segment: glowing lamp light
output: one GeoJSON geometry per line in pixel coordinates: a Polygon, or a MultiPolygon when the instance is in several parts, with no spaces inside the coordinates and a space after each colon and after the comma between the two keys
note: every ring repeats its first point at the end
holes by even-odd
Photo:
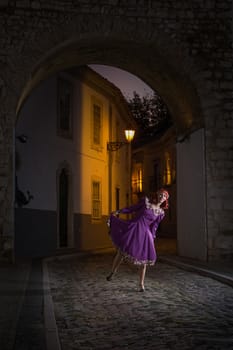
{"type": "Polygon", "coordinates": [[[127,141],[128,142],[117,142],[119,141],[113,142],[108,142],[107,145],[107,150],[110,151],[116,151],[126,144],[131,142],[133,140],[135,132],[135,130],[129,129],[128,129],[124,131],[125,133],[125,137],[127,141]]]}
{"type": "Polygon", "coordinates": [[[132,130],[127,130],[123,131],[125,132],[125,137],[128,142],[131,142],[133,140],[135,132],[135,130],[130,129],[132,130]]]}

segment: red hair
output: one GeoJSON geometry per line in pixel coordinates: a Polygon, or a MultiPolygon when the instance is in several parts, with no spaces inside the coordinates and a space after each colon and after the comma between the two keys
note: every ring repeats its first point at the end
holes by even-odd
{"type": "Polygon", "coordinates": [[[168,191],[162,188],[157,191],[157,195],[159,195],[161,192],[161,194],[165,194],[166,198],[166,201],[163,203],[162,203],[161,207],[164,209],[168,209],[169,206],[168,201],[169,195],[168,191]]]}

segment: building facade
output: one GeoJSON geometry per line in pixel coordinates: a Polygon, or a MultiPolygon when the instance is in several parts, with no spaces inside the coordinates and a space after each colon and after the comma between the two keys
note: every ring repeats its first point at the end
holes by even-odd
{"type": "Polygon", "coordinates": [[[80,67],[69,71],[60,73],[49,78],[38,86],[26,102],[21,111],[16,128],[16,175],[17,183],[15,217],[15,247],[17,256],[45,256],[69,250],[81,251],[102,249],[111,247],[106,221],[108,216],[111,211],[127,204],[129,193],[129,149],[127,145],[116,151],[109,151],[108,142],[123,141],[124,137],[124,130],[131,121],[131,117],[121,92],[109,82],[87,67],[80,67]]]}
{"type": "Polygon", "coordinates": [[[176,239],[176,253],[180,256],[206,261],[208,257],[208,248],[207,243],[208,237],[206,225],[206,192],[205,194],[206,179],[204,153],[204,130],[200,129],[185,139],[177,139],[175,127],[173,126],[164,133],[153,140],[148,141],[139,147],[135,147],[132,157],[133,161],[132,180],[134,200],[143,193],[148,193],[156,191],[163,186],[170,193],[169,203],[170,205],[165,217],[161,224],[159,230],[159,237],[166,237],[176,239]]]}
{"type": "Polygon", "coordinates": [[[170,128],[162,135],[156,139],[149,142],[144,142],[141,146],[133,147],[132,160],[132,198],[135,203],[139,196],[146,194],[153,193],[162,188],[166,189],[169,193],[169,206],[164,219],[160,224],[159,229],[159,236],[162,237],[177,239],[177,205],[176,182],[176,140],[174,128],[170,128]]]}

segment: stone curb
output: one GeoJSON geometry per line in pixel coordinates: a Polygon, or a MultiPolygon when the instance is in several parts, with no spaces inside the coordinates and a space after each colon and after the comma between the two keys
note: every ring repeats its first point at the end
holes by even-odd
{"type": "Polygon", "coordinates": [[[56,321],[55,317],[54,306],[51,293],[49,279],[49,275],[46,261],[44,259],[43,261],[43,279],[44,301],[44,320],[45,330],[46,346],[47,350],[61,350],[61,347],[58,332],[56,321]]]}
{"type": "Polygon", "coordinates": [[[166,263],[180,268],[188,271],[197,273],[201,275],[215,279],[225,284],[227,284],[233,287],[233,277],[214,271],[210,269],[197,266],[187,263],[178,261],[174,259],[170,258],[160,257],[158,260],[162,263],[166,263]]]}
{"type": "Polygon", "coordinates": [[[80,253],[66,254],[48,257],[43,259],[43,279],[44,301],[44,315],[45,333],[47,350],[61,350],[61,346],[58,331],[55,317],[54,306],[51,293],[48,269],[47,265],[47,261],[52,261],[57,259],[60,260],[90,255],[91,254],[100,254],[113,252],[114,251],[111,247],[110,249],[97,250],[80,253]]]}
{"type": "MultiPolygon", "coordinates": [[[[3,324],[3,328],[0,333],[0,342],[1,346],[3,346],[5,350],[10,350],[14,348],[14,346],[16,338],[17,330],[19,322],[21,312],[25,298],[26,291],[30,274],[31,270],[31,264],[29,264],[23,278],[23,285],[17,304],[17,308],[15,311],[14,317],[12,320],[12,324],[10,328],[4,329],[4,325],[3,324]],[[1,339],[1,337],[3,334],[5,338],[1,339]]],[[[3,311],[4,313],[4,310],[0,310],[3,311]]]]}

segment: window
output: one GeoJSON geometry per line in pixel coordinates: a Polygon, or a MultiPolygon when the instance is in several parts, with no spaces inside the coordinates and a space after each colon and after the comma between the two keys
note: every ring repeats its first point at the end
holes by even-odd
{"type": "Polygon", "coordinates": [[[100,106],[94,104],[93,107],[93,140],[94,144],[99,145],[100,145],[100,140],[101,122],[101,111],[100,106]]]}
{"type": "Polygon", "coordinates": [[[143,189],[143,171],[142,167],[143,167],[142,163],[135,163],[132,175],[132,185],[133,193],[142,193],[143,189]]]}
{"type": "Polygon", "coordinates": [[[102,145],[102,105],[93,98],[92,105],[92,112],[91,110],[92,116],[92,147],[96,149],[99,149],[102,145]]]}
{"type": "Polygon", "coordinates": [[[98,220],[101,219],[101,185],[99,181],[93,181],[92,184],[92,217],[94,220],[98,220]]]}
{"type": "Polygon", "coordinates": [[[163,185],[170,186],[172,182],[172,174],[171,169],[172,169],[171,165],[171,161],[170,154],[167,152],[165,152],[164,165],[163,183],[163,185]]]}
{"type": "Polygon", "coordinates": [[[57,124],[58,135],[63,137],[70,138],[72,137],[72,95],[73,91],[71,82],[62,78],[58,78],[58,104],[57,102],[58,109],[57,124]]]}
{"type": "Polygon", "coordinates": [[[136,182],[137,189],[137,193],[141,193],[142,191],[142,168],[139,168],[137,172],[137,184],[136,182]]]}

